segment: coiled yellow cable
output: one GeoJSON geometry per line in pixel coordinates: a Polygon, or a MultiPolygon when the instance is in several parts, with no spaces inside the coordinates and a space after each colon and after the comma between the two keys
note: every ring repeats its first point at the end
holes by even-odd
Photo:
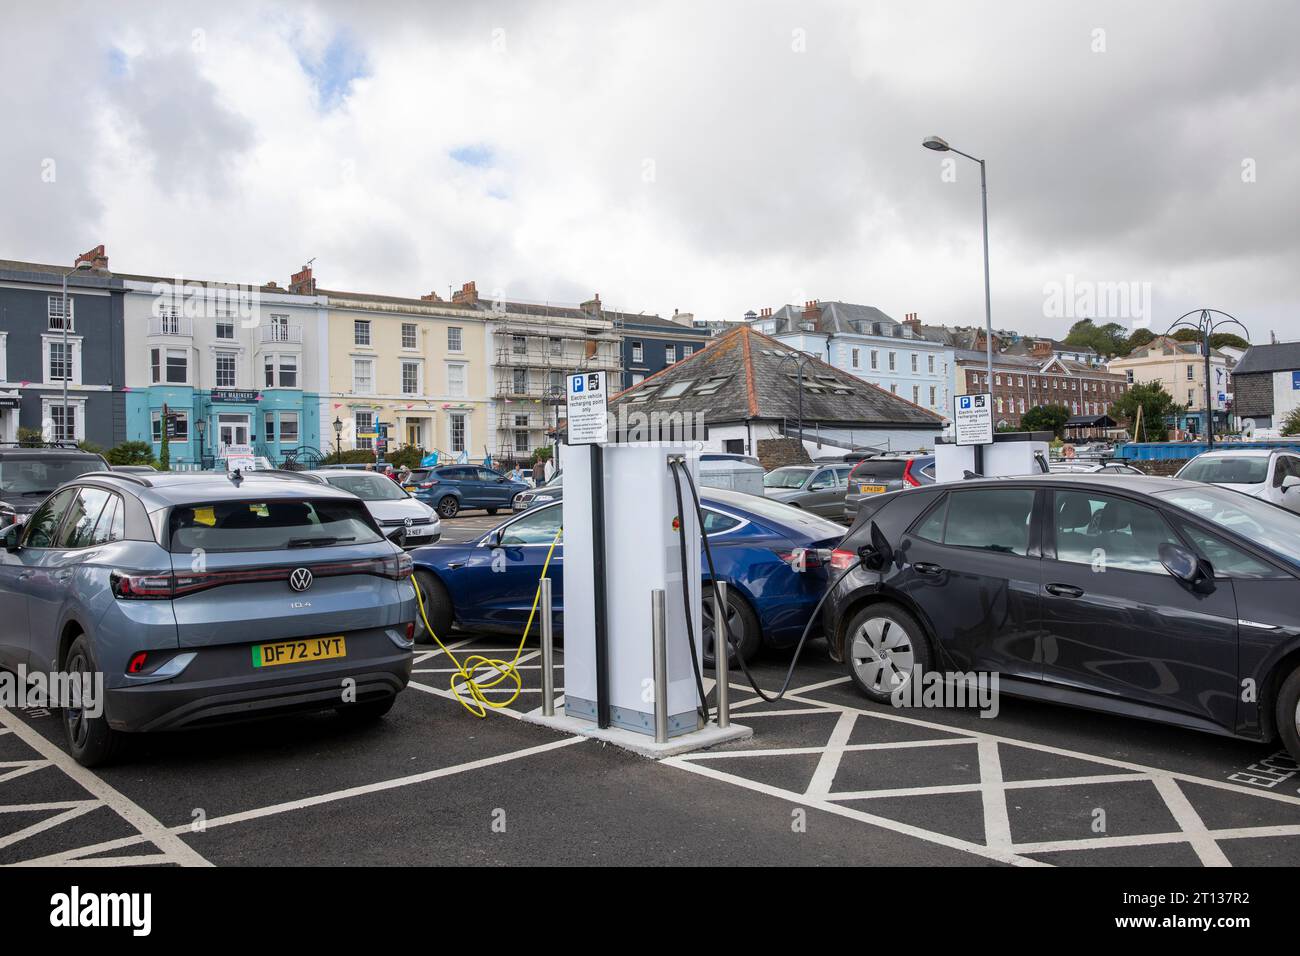
{"type": "Polygon", "coordinates": [[[429,622],[418,583],[413,574],[411,579],[417,599],[417,603],[424,625],[437,644],[456,666],[450,680],[450,689],[460,703],[475,717],[485,718],[489,708],[502,709],[513,703],[522,692],[522,678],[516,666],[521,655],[540,601],[542,579],[546,577],[553,553],[562,536],[562,525],[552,541],[543,564],[532,606],[516,652],[512,660],[496,659],[477,654],[469,656],[462,663],[441,640],[429,622]],[[511,679],[515,684],[514,692],[506,699],[497,701],[488,700],[486,692],[511,679]],[[486,679],[475,676],[481,670],[490,671],[486,679]],[[470,698],[462,696],[462,687],[468,691],[470,698]]]}

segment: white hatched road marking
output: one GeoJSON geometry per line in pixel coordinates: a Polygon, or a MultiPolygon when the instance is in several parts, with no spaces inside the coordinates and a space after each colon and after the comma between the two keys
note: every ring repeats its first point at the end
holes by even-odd
{"type": "MultiPolygon", "coordinates": [[[[56,815],[10,835],[0,841],[0,847],[11,846],[102,806],[109,808],[137,830],[140,835],[135,842],[152,842],[160,851],[151,862],[162,862],[190,866],[207,866],[207,861],[148,812],[87,769],[78,764],[60,748],[51,743],[7,709],[0,707],[0,721],[5,728],[42,757],[41,761],[27,761],[27,772],[48,768],[60,771],[94,798],[70,807],[67,801],[56,804],[47,804],[39,809],[62,810],[56,815]]],[[[87,847],[68,852],[68,862],[81,863],[80,856],[95,852],[87,847]]],[[[131,857],[121,862],[137,864],[150,858],[131,857]]],[[[15,771],[0,778],[0,785],[14,777],[15,771]]]]}

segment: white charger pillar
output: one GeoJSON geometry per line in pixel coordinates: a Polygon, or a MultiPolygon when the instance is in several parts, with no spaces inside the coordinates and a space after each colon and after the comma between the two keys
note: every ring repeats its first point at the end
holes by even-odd
{"type": "MultiPolygon", "coordinates": [[[[702,672],[701,569],[700,533],[688,482],[681,476],[682,514],[678,511],[671,459],[682,460],[698,484],[698,459],[683,446],[600,445],[604,518],[604,560],[607,690],[611,726],[650,735],[655,733],[651,592],[664,590],[667,662],[668,735],[672,737],[702,728],[692,655],[702,672]],[[695,648],[688,640],[686,606],[689,610],[695,648]],[[681,574],[683,549],[685,553],[686,579],[681,574]]],[[[563,515],[564,537],[564,627],[565,715],[598,722],[600,689],[596,612],[599,557],[593,518],[595,445],[572,445],[565,448],[563,515]]]]}

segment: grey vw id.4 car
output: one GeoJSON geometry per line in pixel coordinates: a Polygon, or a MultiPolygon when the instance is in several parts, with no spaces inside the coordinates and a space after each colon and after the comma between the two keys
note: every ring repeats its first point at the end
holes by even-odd
{"type": "Polygon", "coordinates": [[[76,760],[89,767],[110,760],[126,732],[191,728],[298,710],[336,709],[347,719],[372,719],[385,714],[410,677],[416,605],[409,557],[382,535],[361,501],[343,491],[252,473],[241,479],[215,474],[161,474],[154,476],[102,472],[82,475],[57,489],[23,526],[7,529],[0,558],[0,666],[32,672],[104,675],[103,707],[62,709],[69,747],[76,760]]]}

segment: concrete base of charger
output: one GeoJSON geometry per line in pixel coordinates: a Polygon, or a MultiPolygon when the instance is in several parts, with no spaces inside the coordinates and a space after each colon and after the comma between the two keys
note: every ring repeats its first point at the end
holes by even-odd
{"type": "Polygon", "coordinates": [[[546,717],[538,710],[521,715],[523,720],[562,732],[588,737],[610,744],[651,759],[660,759],[711,747],[724,743],[751,738],[754,734],[751,728],[735,724],[721,730],[712,721],[704,729],[678,735],[661,744],[656,743],[653,736],[615,727],[601,729],[588,719],[568,716],[562,706],[558,706],[554,717],[546,717]]]}

